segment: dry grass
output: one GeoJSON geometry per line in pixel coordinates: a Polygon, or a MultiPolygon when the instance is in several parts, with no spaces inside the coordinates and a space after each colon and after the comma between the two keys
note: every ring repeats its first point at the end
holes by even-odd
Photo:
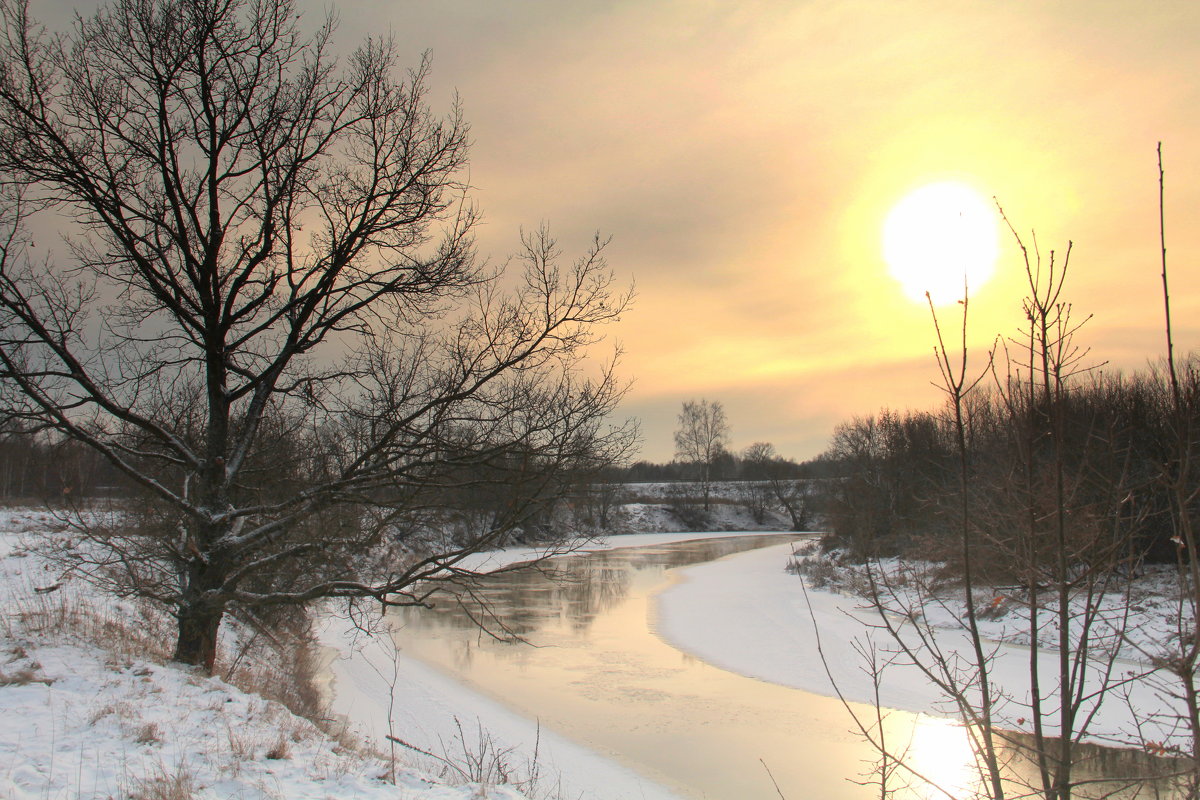
{"type": "Polygon", "coordinates": [[[21,685],[28,685],[34,683],[49,685],[53,683],[55,679],[39,674],[40,666],[36,662],[31,665],[19,668],[11,672],[0,670],[0,686],[21,685]]]}
{"type": "Polygon", "coordinates": [[[244,762],[256,760],[256,745],[259,741],[254,736],[235,731],[231,725],[226,724],[226,736],[230,754],[234,762],[244,762]]]}
{"type": "Polygon", "coordinates": [[[540,724],[537,730],[537,735],[532,756],[527,759],[519,757],[514,748],[503,746],[478,721],[475,731],[471,732],[464,728],[460,720],[455,718],[457,732],[451,742],[440,741],[440,753],[424,750],[391,735],[386,738],[432,761],[427,763],[439,772],[441,778],[455,784],[474,783],[483,786],[509,785],[529,797],[561,797],[561,785],[547,788],[540,761],[540,724]]]}
{"type": "Polygon", "coordinates": [[[89,724],[93,725],[110,715],[122,720],[134,719],[137,715],[136,709],[129,701],[120,701],[118,702],[110,702],[96,708],[91,714],[89,718],[89,724]]]}
{"type": "Polygon", "coordinates": [[[161,765],[151,774],[143,778],[132,780],[125,793],[125,800],[193,800],[197,788],[190,770],[184,762],[171,769],[161,765]]]}
{"type": "Polygon", "coordinates": [[[232,638],[233,644],[219,656],[215,671],[229,683],[248,693],[279,703],[294,714],[319,724],[327,715],[326,701],[316,687],[316,678],[319,671],[319,649],[311,630],[309,618],[303,609],[289,609],[269,623],[259,620],[237,620],[238,634],[232,638]]]}
{"type": "Polygon", "coordinates": [[[141,725],[134,734],[134,741],[140,744],[161,744],[163,740],[161,730],[157,724],[150,722],[141,725]]]}
{"type": "Polygon", "coordinates": [[[86,602],[68,588],[48,593],[25,593],[11,603],[5,618],[4,632],[8,637],[31,636],[44,640],[91,644],[109,652],[112,658],[131,663],[133,659],[148,659],[163,662],[170,656],[169,644],[171,640],[169,622],[164,615],[145,610],[134,619],[111,605],[90,600],[86,602]]]}
{"type": "Polygon", "coordinates": [[[264,755],[267,760],[283,760],[290,759],[292,754],[290,740],[285,734],[281,733],[274,744],[266,751],[264,755]]]}
{"type": "MultiPolygon", "coordinates": [[[[271,715],[281,707],[295,715],[275,721],[280,733],[273,743],[258,742],[258,751],[264,753],[266,758],[279,760],[291,758],[291,745],[319,733],[333,741],[333,748],[318,759],[313,768],[328,778],[337,779],[357,768],[367,759],[383,758],[377,750],[348,728],[344,720],[335,717],[329,712],[328,703],[315,683],[321,668],[321,653],[306,616],[298,613],[284,620],[279,629],[268,634],[244,630],[242,640],[219,658],[216,671],[229,683],[247,693],[256,695],[268,701],[264,713],[271,715]]],[[[240,748],[244,751],[250,743],[241,743],[240,748]]]]}

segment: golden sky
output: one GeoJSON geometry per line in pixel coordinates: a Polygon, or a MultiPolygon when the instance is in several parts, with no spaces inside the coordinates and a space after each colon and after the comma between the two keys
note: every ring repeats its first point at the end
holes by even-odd
{"type": "MultiPolygon", "coordinates": [[[[1179,344],[1184,350],[1200,345],[1200,235],[1194,221],[1200,202],[1200,3],[994,0],[863,2],[770,2],[490,0],[387,0],[368,13],[341,6],[343,36],[391,27],[405,52],[432,50],[434,102],[460,94],[475,140],[471,179],[488,222],[480,241],[491,253],[511,252],[518,227],[548,221],[569,253],[581,249],[595,229],[614,236],[609,259],[620,275],[637,280],[638,303],[614,332],[626,350],[623,372],[636,380],[624,409],[643,420],[645,458],[670,459],[675,416],[683,400],[704,397],[725,403],[735,449],[764,439],[796,459],[819,453],[837,421],[882,408],[927,407],[937,401],[929,311],[903,296],[879,252],[883,218],[905,192],[929,182],[954,178],[998,198],[1020,231],[1036,230],[1043,250],[1075,242],[1069,291],[1078,313],[1096,314],[1081,336],[1097,360],[1135,369],[1160,353],[1155,144],[1164,141],[1168,176],[1168,231],[1179,344]]],[[[971,340],[980,355],[997,333],[1014,332],[1020,321],[1021,273],[1013,243],[1004,237],[996,275],[972,300],[971,340]]]]}
{"type": "MultiPolygon", "coordinates": [[[[519,228],[548,222],[568,254],[582,252],[595,230],[613,237],[608,258],[620,277],[637,281],[637,305],[612,332],[626,350],[621,372],[635,381],[623,410],[643,420],[644,458],[670,460],[675,417],[683,401],[702,397],[725,403],[734,450],[764,439],[792,458],[808,458],[822,451],[836,422],[882,408],[929,407],[937,401],[929,310],[907,299],[888,272],[880,251],[882,220],[905,193],[926,183],[953,178],[999,199],[1019,230],[1035,229],[1044,251],[1075,242],[1068,292],[1078,314],[1096,314],[1081,335],[1096,360],[1135,369],[1161,353],[1155,144],[1163,140],[1167,163],[1167,222],[1179,348],[1200,347],[1200,229],[1200,3],[1139,0],[895,0],[890,2],[641,0],[372,0],[339,4],[340,43],[391,30],[410,64],[427,48],[433,55],[431,103],[444,110],[457,90],[475,140],[470,178],[485,219],[479,243],[497,258],[516,250],[519,228]]],[[[1003,237],[996,276],[972,298],[971,349],[981,355],[996,334],[1017,330],[1023,281],[1012,240],[1003,237]]],[[[321,15],[325,0],[299,0],[304,13],[321,15]]]]}

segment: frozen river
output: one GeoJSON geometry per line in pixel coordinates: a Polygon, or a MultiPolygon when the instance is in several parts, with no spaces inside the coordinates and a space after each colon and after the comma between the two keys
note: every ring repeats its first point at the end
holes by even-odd
{"type": "MultiPolygon", "coordinates": [[[[632,768],[687,798],[778,797],[772,779],[788,799],[820,798],[849,800],[879,796],[877,787],[857,785],[846,777],[869,777],[875,754],[849,729],[850,718],[838,700],[757,680],[713,667],[666,644],[655,632],[653,596],[672,583],[671,569],[783,541],[776,535],[706,540],[599,552],[556,560],[554,575],[520,571],[493,576],[479,584],[476,599],[461,606],[443,600],[435,609],[402,609],[398,641],[406,654],[425,661],[540,723],[632,768]],[[474,620],[489,615],[529,643],[504,642],[481,634],[474,620]]],[[[944,721],[893,711],[887,724],[894,741],[908,743],[917,765],[945,780],[959,784],[967,774],[963,739],[944,721]]]]}

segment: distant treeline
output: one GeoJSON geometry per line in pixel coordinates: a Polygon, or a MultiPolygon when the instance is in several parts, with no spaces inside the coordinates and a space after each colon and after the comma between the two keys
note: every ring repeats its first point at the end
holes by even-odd
{"type": "MultiPolygon", "coordinates": [[[[123,476],[96,452],[76,442],[9,428],[0,432],[0,498],[53,499],[66,494],[83,497],[125,495],[136,491],[123,476]]],[[[772,477],[788,480],[828,477],[840,473],[843,465],[825,455],[808,462],[798,462],[784,458],[773,458],[767,466],[760,460],[748,459],[733,453],[724,452],[716,459],[713,469],[713,481],[763,480],[767,467],[772,477]]],[[[658,463],[643,460],[624,466],[606,468],[597,480],[607,483],[658,483],[691,481],[695,479],[695,465],[680,462],[658,463]]]]}
{"type": "MultiPolygon", "coordinates": [[[[762,480],[768,468],[772,476],[788,480],[822,477],[836,467],[825,463],[824,458],[809,462],[800,463],[784,458],[771,458],[769,464],[764,464],[761,459],[747,458],[725,450],[715,458],[710,473],[710,478],[713,482],[762,480]]],[[[626,466],[609,468],[604,472],[603,479],[613,483],[657,483],[691,481],[696,480],[696,465],[677,461],[665,463],[656,463],[642,460],[626,466]]]]}
{"type": "MultiPolygon", "coordinates": [[[[65,494],[83,497],[125,495],[137,492],[126,479],[99,454],[80,443],[43,433],[34,433],[12,425],[0,430],[0,498],[55,499],[65,494]]],[[[768,476],[786,481],[838,475],[841,465],[825,456],[803,463],[780,457],[771,457],[766,464],[762,458],[749,458],[734,453],[722,452],[715,461],[712,469],[713,481],[761,480],[768,476]]],[[[642,460],[628,465],[605,468],[596,480],[605,483],[652,483],[693,481],[696,474],[696,465],[682,462],[656,463],[642,460]]]]}
{"type": "Polygon", "coordinates": [[[0,498],[34,500],[60,499],[65,496],[87,497],[129,494],[129,482],[95,451],[77,442],[46,434],[33,432],[12,424],[0,429],[0,498]]]}
{"type": "MultiPolygon", "coordinates": [[[[1160,369],[1132,375],[1094,374],[1074,381],[1069,390],[1049,399],[1017,383],[974,391],[965,405],[966,482],[971,529],[983,547],[994,546],[996,554],[1011,553],[1020,531],[1043,530],[1063,519],[1073,560],[1085,563],[1093,552],[1121,550],[1128,559],[1174,560],[1180,552],[1170,486],[1178,473],[1180,447],[1191,453],[1200,430],[1200,365],[1194,357],[1180,369],[1182,406],[1173,401],[1171,383],[1160,369]],[[1066,505],[1060,516],[1054,499],[1061,474],[1066,505]]],[[[954,558],[960,499],[960,466],[952,408],[935,411],[885,411],[838,425],[829,449],[819,460],[822,470],[837,479],[821,482],[819,505],[829,524],[833,542],[860,558],[920,551],[925,557],[954,558]]],[[[1187,492],[1195,504],[1198,487],[1190,487],[1187,492]]]]}

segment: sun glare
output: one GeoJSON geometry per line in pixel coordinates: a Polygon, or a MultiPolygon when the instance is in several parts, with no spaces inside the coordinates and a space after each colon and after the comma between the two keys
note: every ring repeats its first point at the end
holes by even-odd
{"type": "Polygon", "coordinates": [[[917,796],[931,800],[935,798],[977,796],[978,774],[970,738],[966,729],[950,721],[921,715],[917,720],[910,751],[910,761],[922,779],[916,783],[929,782],[923,786],[914,786],[917,796]]]}
{"type": "Polygon", "coordinates": [[[892,275],[901,284],[906,296],[923,303],[927,291],[936,306],[962,299],[965,287],[972,295],[991,275],[996,261],[998,245],[996,213],[977,191],[962,183],[944,182],[924,186],[911,192],[895,205],[883,225],[883,254],[892,275]]]}

